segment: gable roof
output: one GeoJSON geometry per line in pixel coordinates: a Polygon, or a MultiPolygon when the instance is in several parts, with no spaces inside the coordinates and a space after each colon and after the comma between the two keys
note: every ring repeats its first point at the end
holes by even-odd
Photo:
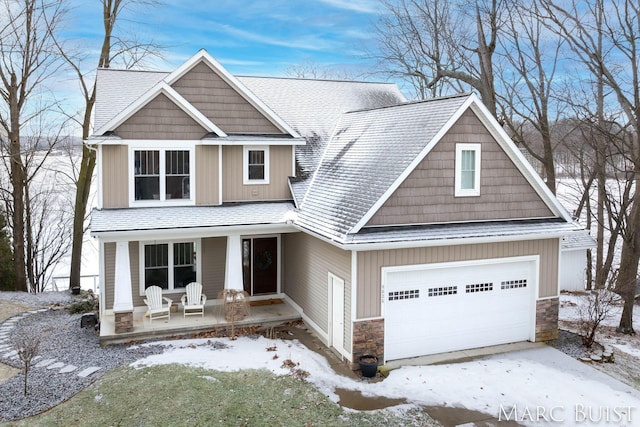
{"type": "Polygon", "coordinates": [[[351,112],[343,115],[329,143],[300,207],[297,223],[305,228],[313,230],[328,238],[345,242],[347,235],[357,233],[448,131],[468,108],[472,108],[484,124],[555,215],[567,222],[571,221],[571,217],[555,198],[476,96],[472,94],[447,97],[383,108],[351,112]]]}
{"type": "MultiPolygon", "coordinates": [[[[147,76],[134,80],[139,86],[134,91],[137,96],[132,95],[116,96],[120,98],[119,106],[129,101],[124,108],[118,110],[113,107],[101,108],[97,115],[101,119],[94,122],[94,135],[101,135],[108,131],[112,130],[121,124],[160,93],[170,94],[173,101],[182,109],[200,122],[205,118],[204,127],[220,136],[227,135],[214,125],[190,103],[176,92],[171,85],[178,80],[194,67],[202,62],[206,64],[241,96],[283,132],[288,134],[295,138],[300,136],[296,131],[241,83],[236,77],[231,74],[220,64],[204,50],[200,51],[171,73],[165,74],[160,80],[155,80],[160,75],[147,76]],[[142,86],[147,86],[145,91],[142,86]]],[[[118,83],[101,77],[106,73],[98,73],[97,85],[108,83],[115,84],[111,88],[103,91],[106,102],[114,92],[120,94],[122,90],[118,83]]]]}

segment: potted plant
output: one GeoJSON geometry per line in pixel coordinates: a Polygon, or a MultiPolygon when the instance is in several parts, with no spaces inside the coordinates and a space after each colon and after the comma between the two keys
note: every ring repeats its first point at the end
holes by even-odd
{"type": "Polygon", "coordinates": [[[378,358],[373,355],[364,355],[359,358],[360,371],[361,370],[363,377],[371,378],[375,376],[377,372],[378,362],[378,358]]]}

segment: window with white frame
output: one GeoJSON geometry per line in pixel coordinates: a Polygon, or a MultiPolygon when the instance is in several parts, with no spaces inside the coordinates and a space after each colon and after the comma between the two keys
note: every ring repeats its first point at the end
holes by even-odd
{"type": "Polygon", "coordinates": [[[170,200],[174,199],[181,200],[191,200],[190,186],[191,182],[191,162],[192,158],[190,150],[163,150],[133,150],[134,178],[133,187],[134,201],[170,200]]]}
{"type": "Polygon", "coordinates": [[[145,284],[142,291],[148,287],[154,285],[158,286],[165,290],[181,289],[191,282],[196,281],[197,266],[196,265],[196,242],[173,242],[171,243],[151,243],[143,244],[142,257],[142,264],[144,267],[142,270],[143,277],[141,283],[145,284]]]}
{"type": "Polygon", "coordinates": [[[243,184],[269,184],[269,146],[245,146],[243,150],[243,184]]]}
{"type": "Polygon", "coordinates": [[[480,179],[481,149],[481,144],[456,144],[455,173],[455,196],[459,197],[470,196],[480,196],[480,179]]]}

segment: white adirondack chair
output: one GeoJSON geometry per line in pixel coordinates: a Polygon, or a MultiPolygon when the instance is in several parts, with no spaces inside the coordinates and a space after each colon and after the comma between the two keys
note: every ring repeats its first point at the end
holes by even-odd
{"type": "Polygon", "coordinates": [[[187,315],[201,314],[204,318],[204,309],[207,297],[202,292],[202,284],[195,282],[191,282],[185,287],[186,294],[181,297],[181,302],[183,306],[183,318],[187,315]]]}
{"type": "Polygon", "coordinates": [[[146,299],[143,300],[148,307],[147,313],[151,324],[153,319],[166,318],[170,319],[170,310],[172,303],[171,299],[162,296],[162,289],[159,287],[154,285],[149,287],[145,290],[146,299]],[[166,306],[163,304],[163,300],[167,302],[166,306]]]}

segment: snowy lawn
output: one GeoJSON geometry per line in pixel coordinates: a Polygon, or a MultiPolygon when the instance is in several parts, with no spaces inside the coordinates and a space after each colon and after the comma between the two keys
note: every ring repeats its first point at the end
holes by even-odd
{"type": "Polygon", "coordinates": [[[269,340],[262,338],[242,337],[235,341],[224,339],[208,339],[168,341],[146,345],[166,345],[163,354],[150,356],[132,364],[137,368],[178,363],[218,371],[237,371],[247,369],[266,369],[278,375],[304,371],[309,374],[306,379],[332,400],[337,402],[336,388],[357,390],[366,396],[379,396],[391,398],[405,398],[414,405],[461,407],[485,413],[497,418],[514,419],[524,424],[534,425],[539,421],[562,421],[564,425],[589,425],[585,420],[595,420],[606,415],[610,419],[629,424],[640,420],[640,393],[556,350],[548,347],[492,356],[463,363],[416,367],[405,367],[392,371],[385,381],[374,383],[346,378],[335,373],[325,358],[308,349],[297,341],[269,340]]]}

